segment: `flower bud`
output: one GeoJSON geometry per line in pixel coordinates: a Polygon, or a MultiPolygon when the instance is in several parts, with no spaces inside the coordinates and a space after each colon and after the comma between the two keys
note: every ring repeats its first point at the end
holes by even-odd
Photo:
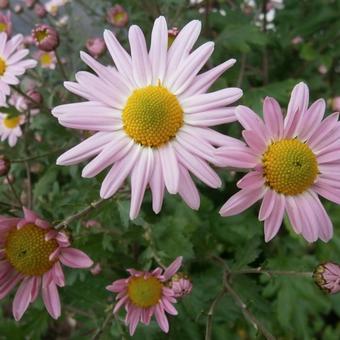
{"type": "Polygon", "coordinates": [[[23,9],[23,8],[20,4],[16,4],[14,7],[14,11],[17,15],[18,14],[22,13],[23,9]]]}
{"type": "Polygon", "coordinates": [[[315,282],[321,289],[330,294],[336,293],[340,291],[340,265],[330,262],[326,262],[328,263],[321,264],[316,267],[314,271],[313,276],[315,282]]]}
{"type": "Polygon", "coordinates": [[[10,169],[10,160],[6,157],[4,155],[0,155],[0,176],[6,176],[8,173],[10,169]]]}
{"type": "Polygon", "coordinates": [[[9,5],[9,0],[0,0],[0,9],[6,9],[9,5]]]}
{"type": "Polygon", "coordinates": [[[107,21],[113,25],[117,27],[124,27],[128,22],[128,14],[126,10],[120,5],[118,5],[118,4],[113,7],[107,10],[107,21]]]}
{"type": "Polygon", "coordinates": [[[95,276],[100,274],[102,270],[100,263],[96,263],[90,270],[91,274],[95,276]]]}
{"type": "Polygon", "coordinates": [[[38,3],[36,5],[35,3],[34,10],[35,14],[40,18],[44,18],[47,14],[47,12],[45,8],[42,4],[38,3]]]}
{"type": "Polygon", "coordinates": [[[179,33],[179,29],[176,27],[172,27],[172,28],[168,30],[168,47],[170,47],[173,42],[178,34],[179,33]]]}
{"type": "Polygon", "coordinates": [[[104,53],[106,49],[106,45],[104,39],[97,37],[96,38],[92,38],[88,39],[86,43],[86,47],[89,52],[94,58],[98,58],[100,56],[104,53]]]}
{"type": "Polygon", "coordinates": [[[34,40],[37,47],[41,50],[48,52],[55,50],[58,47],[59,43],[59,35],[57,31],[53,28],[46,24],[38,24],[32,31],[32,36],[34,40]]]}
{"type": "Polygon", "coordinates": [[[39,106],[43,101],[43,97],[42,96],[38,91],[34,89],[31,89],[27,91],[26,95],[32,99],[33,100],[27,100],[27,104],[29,108],[35,108],[39,106]]]}
{"type": "Polygon", "coordinates": [[[171,278],[170,287],[172,289],[175,298],[180,298],[190,294],[192,290],[192,285],[191,281],[188,276],[183,273],[177,273],[171,278]]]}
{"type": "Polygon", "coordinates": [[[340,112],[340,96],[336,96],[338,97],[334,97],[332,100],[332,110],[336,112],[340,112]]]}

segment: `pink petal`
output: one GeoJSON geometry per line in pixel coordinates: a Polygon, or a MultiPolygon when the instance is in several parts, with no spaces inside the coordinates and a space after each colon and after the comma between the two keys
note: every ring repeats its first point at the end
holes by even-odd
{"type": "Polygon", "coordinates": [[[306,84],[301,82],[295,86],[291,94],[291,98],[287,110],[287,114],[284,121],[284,132],[286,138],[292,138],[296,136],[301,128],[301,124],[302,118],[306,111],[308,107],[309,99],[309,90],[306,84]]]}
{"type": "Polygon", "coordinates": [[[223,146],[217,149],[215,153],[217,160],[218,165],[228,167],[246,169],[251,169],[255,167],[259,163],[259,159],[252,149],[248,147],[239,145],[241,146],[223,146]]]}
{"type": "Polygon", "coordinates": [[[129,320],[129,330],[130,336],[134,336],[133,335],[140,320],[141,314],[142,309],[135,307],[134,306],[130,312],[129,310],[130,315],[129,320]]]}
{"type": "Polygon", "coordinates": [[[46,273],[43,278],[42,293],[42,297],[45,305],[48,312],[54,319],[58,319],[61,313],[61,309],[59,296],[57,287],[53,281],[48,283],[44,283],[46,275],[46,273]]]}
{"type": "Polygon", "coordinates": [[[173,275],[175,275],[177,271],[178,271],[182,264],[183,258],[182,256],[179,256],[166,268],[163,275],[166,281],[170,279],[173,275]]]}
{"type": "Polygon", "coordinates": [[[179,165],[180,169],[180,176],[179,193],[182,198],[187,204],[190,208],[197,211],[200,205],[200,196],[195,184],[192,179],[188,171],[181,165],[179,165]]]}
{"type": "Polygon", "coordinates": [[[61,262],[65,265],[72,268],[88,268],[92,266],[93,265],[93,261],[83,252],[77,249],[73,248],[63,248],[61,251],[60,257],[59,257],[61,262]]]}
{"type": "Polygon", "coordinates": [[[138,215],[143,199],[146,187],[149,181],[151,175],[153,171],[154,160],[153,155],[153,150],[150,148],[143,148],[138,161],[132,171],[131,180],[131,195],[130,216],[130,220],[135,219],[138,215]]]}
{"type": "Polygon", "coordinates": [[[164,178],[164,182],[167,189],[171,194],[175,194],[178,192],[179,180],[179,167],[177,158],[176,153],[173,147],[172,143],[168,143],[158,149],[162,167],[162,171],[164,178]]]}
{"type": "Polygon", "coordinates": [[[190,125],[206,127],[207,126],[213,126],[232,122],[236,120],[235,111],[235,107],[224,107],[202,112],[197,112],[192,114],[188,114],[184,116],[185,123],[190,125]]]}
{"type": "Polygon", "coordinates": [[[281,139],[283,135],[283,117],[281,109],[279,104],[275,99],[270,97],[266,97],[264,101],[263,107],[263,111],[264,121],[269,133],[270,137],[274,139],[274,140],[279,139],[281,139]]]}
{"type": "Polygon", "coordinates": [[[60,287],[66,286],[65,285],[65,279],[64,274],[62,268],[60,264],[60,262],[56,262],[53,266],[52,269],[52,273],[53,281],[60,287]]]}
{"type": "Polygon", "coordinates": [[[155,308],[155,315],[157,322],[162,330],[166,333],[168,333],[169,329],[169,325],[168,320],[162,307],[158,304],[155,308]]]}
{"type": "Polygon", "coordinates": [[[274,197],[274,205],[271,213],[267,219],[265,220],[264,224],[265,242],[268,242],[277,234],[282,222],[285,209],[285,196],[281,194],[275,194],[274,197]]]}
{"type": "Polygon", "coordinates": [[[33,277],[28,277],[23,280],[18,289],[14,298],[12,307],[13,315],[16,321],[19,321],[27,309],[31,301],[32,295],[32,291],[34,286],[34,282],[35,278],[33,277]]]}
{"type": "Polygon", "coordinates": [[[152,194],[152,206],[153,210],[157,215],[160,211],[162,206],[164,194],[164,183],[160,157],[159,152],[156,148],[154,151],[154,169],[150,179],[150,187],[152,194]]]}
{"type": "Polygon", "coordinates": [[[261,188],[251,190],[243,189],[238,192],[231,197],[221,208],[219,213],[223,216],[232,216],[240,213],[248,208],[256,202],[263,197],[265,190],[263,187],[261,188]]]}
{"type": "Polygon", "coordinates": [[[258,138],[258,134],[256,132],[249,130],[243,130],[242,133],[242,135],[245,141],[253,151],[255,153],[259,155],[263,154],[266,149],[267,149],[267,145],[262,138],[258,138]]]}
{"type": "Polygon", "coordinates": [[[275,198],[277,194],[275,191],[268,188],[264,195],[260,209],[258,219],[261,221],[266,220],[272,213],[274,206],[275,198]]]}
{"type": "Polygon", "coordinates": [[[264,183],[265,181],[262,173],[257,171],[250,171],[250,172],[240,179],[237,183],[237,187],[241,189],[255,189],[264,186],[264,183]]]}
{"type": "Polygon", "coordinates": [[[37,214],[29,209],[25,207],[23,207],[24,217],[26,221],[26,223],[34,223],[36,219],[38,219],[39,218],[37,214]]]}
{"type": "Polygon", "coordinates": [[[340,190],[336,188],[334,188],[330,186],[325,184],[321,184],[317,182],[311,187],[312,190],[316,192],[323,197],[329,200],[338,204],[340,204],[340,190]]]}

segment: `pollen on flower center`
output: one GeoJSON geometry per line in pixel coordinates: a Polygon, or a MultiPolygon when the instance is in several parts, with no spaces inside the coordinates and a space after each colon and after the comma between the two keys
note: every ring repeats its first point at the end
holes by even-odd
{"type": "Polygon", "coordinates": [[[4,75],[4,74],[6,70],[6,66],[7,68],[5,60],[3,60],[0,56],[0,76],[4,75]]]}
{"type": "Polygon", "coordinates": [[[162,291],[163,285],[157,278],[153,277],[144,278],[144,276],[139,277],[134,277],[129,281],[128,286],[128,295],[132,303],[137,306],[141,308],[147,308],[156,305],[160,299],[162,295],[162,291]]]}
{"type": "Polygon", "coordinates": [[[12,266],[19,272],[25,275],[36,276],[40,276],[52,268],[53,264],[49,259],[50,254],[57,249],[58,245],[54,239],[46,241],[45,238],[47,231],[38,227],[33,224],[29,224],[20,229],[15,229],[10,232],[9,233],[5,242],[5,253],[6,257],[12,266]]]}
{"type": "Polygon", "coordinates": [[[49,53],[45,53],[40,56],[40,60],[41,64],[46,65],[50,65],[52,62],[52,57],[49,53]]]}
{"type": "Polygon", "coordinates": [[[145,146],[156,147],[160,146],[168,141],[175,136],[178,130],[183,125],[183,111],[176,97],[165,88],[161,86],[148,86],[143,88],[135,90],[128,99],[122,114],[125,132],[138,143],[145,146]]]}
{"type": "Polygon", "coordinates": [[[308,189],[314,182],[318,172],[318,166],[316,157],[308,145],[296,139],[279,140],[271,144],[263,155],[262,160],[264,171],[264,177],[268,186],[277,192],[287,195],[297,195],[308,189]]]}
{"type": "Polygon", "coordinates": [[[48,35],[48,31],[45,29],[41,30],[39,30],[35,32],[35,37],[39,43],[40,42],[43,41],[48,35]]]}
{"type": "Polygon", "coordinates": [[[2,22],[0,24],[0,32],[5,32],[7,30],[8,26],[6,23],[2,22]]]}
{"type": "Polygon", "coordinates": [[[20,117],[18,116],[14,116],[16,117],[9,118],[6,116],[7,117],[3,119],[3,123],[7,128],[12,129],[19,125],[20,123],[20,117]]]}

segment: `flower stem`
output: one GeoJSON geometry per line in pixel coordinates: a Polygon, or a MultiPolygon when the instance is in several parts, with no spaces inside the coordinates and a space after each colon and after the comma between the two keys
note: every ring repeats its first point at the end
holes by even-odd
{"type": "Polygon", "coordinates": [[[7,183],[8,183],[11,190],[15,199],[20,206],[21,207],[22,207],[22,203],[12,183],[11,182],[11,181],[8,175],[6,175],[7,183]]]}
{"type": "Polygon", "coordinates": [[[55,53],[55,54],[57,61],[59,67],[63,78],[64,78],[65,81],[69,80],[68,79],[65,69],[58,52],[56,48],[55,53]]]}
{"type": "Polygon", "coordinates": [[[108,201],[105,199],[100,199],[96,201],[91,203],[90,205],[78,212],[69,216],[61,222],[54,227],[57,230],[59,230],[63,228],[68,226],[70,223],[79,218],[85,215],[99,207],[103,202],[108,201]]]}

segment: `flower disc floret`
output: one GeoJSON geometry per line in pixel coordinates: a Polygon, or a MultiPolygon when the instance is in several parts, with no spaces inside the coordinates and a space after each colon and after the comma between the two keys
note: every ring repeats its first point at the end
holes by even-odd
{"type": "Polygon", "coordinates": [[[157,147],[167,142],[174,137],[179,129],[183,124],[183,111],[175,95],[174,95],[165,88],[161,86],[148,86],[143,88],[135,90],[128,99],[122,114],[122,118],[124,126],[125,132],[138,143],[146,146],[157,147]]]}
{"type": "Polygon", "coordinates": [[[314,182],[317,176],[318,170],[317,160],[316,157],[308,145],[296,139],[288,139],[277,141],[271,144],[263,155],[262,161],[264,170],[264,175],[267,186],[279,193],[286,195],[297,195],[308,189],[314,182]]]}
{"type": "Polygon", "coordinates": [[[53,239],[46,241],[45,239],[46,231],[33,224],[29,224],[20,229],[14,229],[8,233],[5,245],[5,249],[6,257],[12,266],[19,272],[25,275],[35,276],[39,276],[51,269],[54,263],[49,260],[49,256],[57,249],[58,245],[57,241],[53,239]]]}
{"type": "Polygon", "coordinates": [[[154,306],[158,303],[162,296],[162,292],[163,284],[155,277],[150,277],[146,278],[143,276],[141,277],[134,277],[129,281],[128,288],[128,295],[132,303],[136,306],[142,308],[146,308],[154,306]]]}
{"type": "Polygon", "coordinates": [[[9,118],[7,117],[3,119],[3,123],[7,128],[12,129],[16,127],[20,124],[20,117],[18,116],[13,117],[9,118]]]}

